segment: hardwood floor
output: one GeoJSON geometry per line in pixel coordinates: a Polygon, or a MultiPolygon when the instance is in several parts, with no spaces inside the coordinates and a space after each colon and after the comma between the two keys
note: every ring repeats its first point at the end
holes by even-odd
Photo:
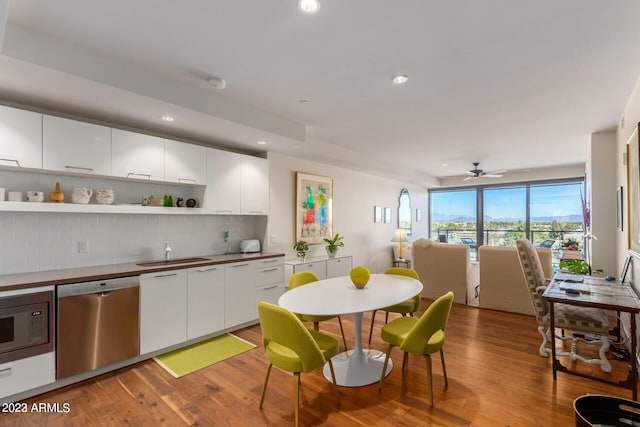
{"type": "MultiPolygon", "coordinates": [[[[445,390],[439,356],[433,356],[435,408],[428,406],[425,359],[411,356],[404,376],[400,369],[402,354],[397,348],[391,355],[396,365],[386,380],[382,393],[378,392],[377,384],[355,388],[339,387],[343,406],[337,408],[334,394],[319,370],[302,375],[300,424],[307,426],[563,426],[574,425],[573,399],[584,394],[604,394],[631,399],[631,390],[559,372],[557,382],[552,381],[550,360],[539,356],[537,352],[540,341],[534,318],[454,304],[446,333],[445,356],[450,386],[445,390]]],[[[0,426],[174,426],[189,425],[212,426],[274,426],[293,425],[293,375],[273,368],[263,410],[259,410],[258,405],[267,364],[266,356],[260,345],[260,329],[258,325],[236,332],[238,336],[258,344],[258,348],[176,380],[151,360],[27,400],[29,409],[34,403],[69,404],[69,413],[42,413],[0,414],[0,426]]],[[[614,374],[603,374],[598,367],[564,360],[584,372],[619,379],[625,373],[626,363],[614,361],[614,374]]],[[[377,321],[372,347],[383,350],[385,346],[378,335],[385,316],[379,315],[377,321]]],[[[339,336],[337,320],[321,323],[321,330],[339,336]]],[[[353,323],[349,316],[343,316],[347,337],[352,336],[349,345],[353,346],[353,323]]],[[[371,316],[366,313],[363,324],[368,326],[371,316]]],[[[431,302],[423,300],[422,310],[431,302]]]]}

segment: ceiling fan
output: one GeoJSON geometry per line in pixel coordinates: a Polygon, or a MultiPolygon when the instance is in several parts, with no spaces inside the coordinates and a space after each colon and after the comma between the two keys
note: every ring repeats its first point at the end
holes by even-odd
{"type": "Polygon", "coordinates": [[[471,176],[464,178],[465,181],[482,177],[493,178],[501,178],[503,173],[507,172],[507,170],[497,170],[489,172],[486,172],[478,168],[480,162],[473,162],[474,169],[466,172],[465,173],[471,176]]]}

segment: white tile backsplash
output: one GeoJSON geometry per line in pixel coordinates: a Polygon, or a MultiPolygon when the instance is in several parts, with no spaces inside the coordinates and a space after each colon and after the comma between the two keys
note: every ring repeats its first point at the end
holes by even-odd
{"type": "Polygon", "coordinates": [[[0,274],[7,274],[129,262],[157,259],[162,259],[164,255],[164,242],[168,241],[172,249],[171,257],[175,258],[224,253],[227,249],[222,235],[226,229],[230,231],[230,250],[238,251],[241,239],[259,238],[264,235],[264,220],[255,216],[175,215],[80,214],[58,213],[0,212],[0,274]],[[89,254],[78,253],[78,240],[88,240],[89,254]]]}

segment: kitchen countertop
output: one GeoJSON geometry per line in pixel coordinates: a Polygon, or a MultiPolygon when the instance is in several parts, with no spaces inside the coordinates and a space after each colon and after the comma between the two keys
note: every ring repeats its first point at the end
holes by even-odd
{"type": "Polygon", "coordinates": [[[285,253],[265,252],[258,253],[210,255],[196,256],[200,258],[206,258],[205,261],[192,262],[177,264],[148,267],[137,265],[146,261],[126,263],[63,269],[5,275],[0,275],[0,292],[19,289],[24,289],[43,286],[59,285],[132,276],[150,273],[196,267],[278,257],[283,257],[285,253]]]}

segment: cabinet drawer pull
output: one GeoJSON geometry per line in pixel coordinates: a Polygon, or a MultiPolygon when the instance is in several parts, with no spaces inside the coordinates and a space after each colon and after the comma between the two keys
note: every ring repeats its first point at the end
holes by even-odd
{"type": "Polygon", "coordinates": [[[9,367],[2,369],[0,369],[0,376],[4,377],[5,376],[10,376],[12,373],[12,368],[10,365],[9,367]]]}
{"type": "Polygon", "coordinates": [[[232,213],[232,210],[216,210],[216,213],[232,213]]]}
{"type": "Polygon", "coordinates": [[[82,170],[87,172],[91,172],[95,169],[92,168],[75,166],[65,165],[65,169],[69,169],[82,170]]]}
{"type": "Polygon", "coordinates": [[[264,260],[263,263],[268,263],[275,262],[279,261],[278,258],[272,258],[274,259],[264,260]]]}
{"type": "Polygon", "coordinates": [[[181,183],[190,183],[197,184],[197,180],[192,178],[178,178],[178,182],[181,183]]]}
{"type": "Polygon", "coordinates": [[[250,263],[246,263],[242,264],[232,265],[231,267],[235,268],[239,267],[248,266],[249,264],[250,263]]]}
{"type": "Polygon", "coordinates": [[[217,270],[217,267],[212,267],[210,268],[203,268],[196,271],[200,272],[204,272],[217,270]]]}
{"type": "Polygon", "coordinates": [[[275,268],[271,268],[262,270],[264,272],[277,271],[278,269],[276,266],[275,268]]]}
{"type": "Polygon", "coordinates": [[[1,159],[0,157],[0,161],[15,162],[18,167],[20,167],[21,166],[18,159],[10,158],[6,158],[2,157],[1,159]]]}
{"type": "Polygon", "coordinates": [[[151,178],[151,174],[149,173],[140,173],[131,172],[127,173],[127,178],[132,177],[130,176],[135,176],[146,177],[149,181],[151,178]]]}
{"type": "Polygon", "coordinates": [[[315,265],[312,264],[308,264],[308,267],[311,268],[315,265]]]}
{"type": "Polygon", "coordinates": [[[166,277],[177,276],[177,273],[172,273],[168,274],[160,275],[152,276],[155,278],[162,278],[166,277]]]}
{"type": "Polygon", "coordinates": [[[249,214],[261,214],[264,212],[260,210],[251,210],[250,209],[249,214]]]}
{"type": "Polygon", "coordinates": [[[278,287],[278,285],[272,285],[270,286],[265,287],[262,289],[266,291],[267,290],[273,289],[278,287]]]}

